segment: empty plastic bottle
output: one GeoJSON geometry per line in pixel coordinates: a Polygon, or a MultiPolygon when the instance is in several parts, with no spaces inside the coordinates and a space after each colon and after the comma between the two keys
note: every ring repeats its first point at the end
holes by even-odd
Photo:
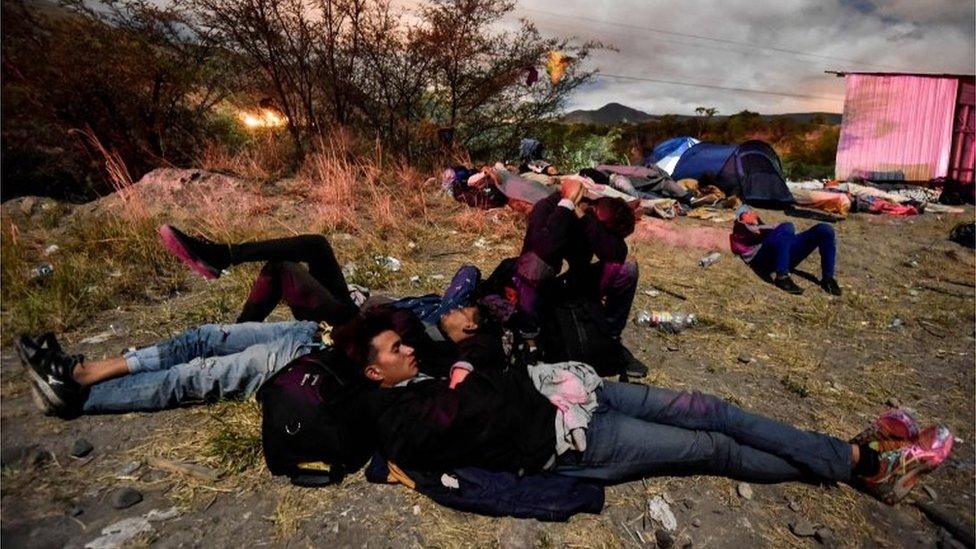
{"type": "Polygon", "coordinates": [[[712,252],[700,258],[698,263],[700,267],[708,267],[714,264],[720,260],[721,256],[720,252],[712,252]]]}
{"type": "Polygon", "coordinates": [[[695,314],[680,312],[656,311],[641,311],[635,319],[636,325],[654,327],[664,332],[671,333],[677,333],[698,323],[695,314]]]}

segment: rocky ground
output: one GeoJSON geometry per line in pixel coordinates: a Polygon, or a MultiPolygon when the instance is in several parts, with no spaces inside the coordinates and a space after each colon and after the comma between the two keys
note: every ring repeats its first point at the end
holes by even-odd
{"type": "MultiPolygon", "coordinates": [[[[956,540],[911,502],[890,508],[845,486],[747,485],[716,477],[657,478],[610,487],[602,515],[579,515],[566,523],[482,517],[445,509],[402,487],[369,484],[357,473],[338,487],[315,489],[294,488],[268,474],[256,453],[258,409],[252,401],[156,412],[84,417],[69,421],[39,415],[31,401],[28,382],[10,346],[0,349],[2,475],[2,544],[9,547],[212,546],[255,545],[304,547],[427,546],[616,546],[779,547],[800,546],[955,547],[956,540]],[[650,511],[663,503],[676,518],[676,529],[666,533],[650,511]]],[[[948,423],[958,438],[951,461],[926,479],[912,499],[932,506],[972,533],[974,481],[974,253],[944,238],[954,223],[974,217],[969,208],[964,216],[924,215],[911,220],[857,215],[835,224],[840,240],[839,278],[846,293],[831,298],[803,278],[804,296],[788,296],[761,280],[727,253],[711,268],[696,265],[705,250],[673,247],[654,241],[635,241],[630,245],[640,263],[641,279],[635,310],[693,311],[701,324],[676,336],[630,324],[624,340],[652,370],[644,382],[713,392],[743,406],[801,426],[849,437],[890,404],[911,408],[923,421],[948,423]]],[[[178,291],[131,300],[93,314],[62,335],[67,348],[90,357],[106,356],[165,337],[197,321],[232,321],[253,269],[240,268],[213,283],[188,278],[178,291]]],[[[404,269],[382,279],[383,291],[405,295],[436,289],[460,264],[471,261],[487,271],[500,259],[517,251],[520,226],[508,213],[474,212],[436,198],[432,203],[448,213],[400,255],[404,269]]],[[[18,204],[5,206],[4,215],[29,235],[31,209],[18,204]]],[[[354,250],[358,234],[332,234],[341,261],[354,250]]],[[[70,222],[46,233],[34,248],[41,251],[71,230],[70,222]]],[[[801,230],[814,222],[765,211],[767,221],[792,220],[801,230]]],[[[286,233],[303,228],[300,217],[262,234],[286,233]]],[[[709,221],[677,219],[676,227],[720,226],[709,221]]],[[[282,193],[263,189],[268,201],[282,193]]],[[[803,267],[816,273],[815,259],[803,267]]]]}

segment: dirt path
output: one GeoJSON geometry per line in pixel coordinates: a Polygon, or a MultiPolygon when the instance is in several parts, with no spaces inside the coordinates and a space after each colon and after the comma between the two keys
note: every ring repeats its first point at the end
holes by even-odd
{"type": "MultiPolygon", "coordinates": [[[[80,547],[100,537],[104,528],[130,517],[143,529],[128,543],[167,547],[255,545],[306,547],[421,546],[630,546],[653,540],[655,527],[644,515],[651,497],[664,495],[677,519],[676,544],[703,547],[777,547],[818,545],[818,540],[791,534],[790,523],[818,526],[825,545],[898,547],[935,545],[941,532],[912,505],[886,507],[851,489],[798,485],[752,486],[752,499],[741,497],[734,481],[703,477],[650,479],[609,488],[605,510],[600,516],[578,516],[563,524],[473,516],[442,508],[401,487],[372,485],[356,474],[339,488],[299,489],[271,477],[260,462],[242,457],[253,445],[257,415],[253,402],[114,416],[93,416],[67,421],[42,416],[33,409],[25,377],[11,349],[0,350],[3,470],[2,543],[10,547],[80,547]],[[225,472],[220,480],[208,481],[159,469],[147,463],[152,457],[197,464],[225,472]],[[136,488],[145,499],[126,510],[112,508],[113,492],[124,487],[136,488]],[[241,441],[240,471],[214,448],[229,440],[241,441]],[[83,459],[68,456],[79,437],[89,440],[95,449],[83,459]],[[149,512],[175,509],[169,518],[158,519],[149,512]]],[[[925,420],[946,422],[958,437],[952,461],[929,478],[915,496],[972,525],[974,499],[974,253],[943,239],[953,223],[972,214],[955,217],[928,215],[912,220],[857,216],[836,225],[840,240],[839,278],[846,294],[831,299],[812,283],[799,279],[808,292],[796,298],[775,290],[729,256],[705,270],[696,265],[702,251],[667,247],[650,241],[632,244],[642,269],[636,309],[685,310],[699,314],[703,325],[674,337],[631,325],[624,339],[651,368],[647,382],[679,388],[696,388],[792,423],[849,438],[889,402],[909,407],[925,420]],[[649,295],[652,284],[683,296],[649,295]]],[[[210,285],[195,280],[189,293],[105,312],[64,338],[71,348],[98,357],[159,339],[186,326],[189,311],[208,305],[217,319],[232,320],[239,294],[213,305],[214,293],[237,292],[248,271],[210,285]],[[79,345],[81,339],[107,331],[111,324],[115,332],[98,345],[79,345]]],[[[408,261],[430,260],[394,281],[393,291],[404,293],[416,288],[408,279],[416,272],[448,275],[465,260],[487,269],[515,248],[495,241],[488,225],[485,246],[457,245],[474,253],[437,255],[449,242],[419,242],[421,253],[408,261]]],[[[786,219],[782,214],[769,212],[767,222],[786,219]]],[[[813,222],[795,219],[799,229],[813,222]]],[[[425,279],[422,290],[439,282],[425,279]]],[[[815,259],[804,267],[817,272],[815,259]]]]}

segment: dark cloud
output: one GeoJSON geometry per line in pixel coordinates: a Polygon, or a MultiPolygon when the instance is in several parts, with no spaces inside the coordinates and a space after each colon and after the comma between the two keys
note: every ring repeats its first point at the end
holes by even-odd
{"type": "Polygon", "coordinates": [[[597,51],[586,63],[603,73],[726,87],[755,89],[818,97],[789,97],[671,84],[629,81],[606,77],[577,91],[570,108],[596,108],[612,100],[653,113],[692,113],[698,105],[716,106],[724,114],[747,109],[766,113],[819,110],[839,112],[843,109],[843,80],[823,73],[827,70],[846,70],[973,73],[974,50],[974,7],[972,2],[899,0],[787,0],[760,3],[753,0],[697,1],[677,0],[596,2],[580,0],[536,0],[521,3],[517,14],[534,21],[543,32],[604,41],[614,45],[618,51],[597,51]]]}

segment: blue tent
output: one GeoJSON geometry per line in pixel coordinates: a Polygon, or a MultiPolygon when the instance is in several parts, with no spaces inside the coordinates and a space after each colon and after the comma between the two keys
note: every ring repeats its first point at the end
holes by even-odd
{"type": "Polygon", "coordinates": [[[783,208],[793,204],[795,200],[785,183],[779,158],[770,145],[758,140],[753,140],[737,145],[724,145],[702,142],[688,149],[681,157],[672,175],[675,180],[686,178],[698,179],[701,185],[712,184],[717,186],[728,196],[736,195],[747,203],[759,206],[783,208]]]}
{"type": "Polygon", "coordinates": [[[669,174],[673,172],[678,161],[683,153],[701,141],[687,136],[670,138],[656,145],[652,153],[645,158],[645,166],[649,166],[656,165],[663,169],[669,174]]]}

